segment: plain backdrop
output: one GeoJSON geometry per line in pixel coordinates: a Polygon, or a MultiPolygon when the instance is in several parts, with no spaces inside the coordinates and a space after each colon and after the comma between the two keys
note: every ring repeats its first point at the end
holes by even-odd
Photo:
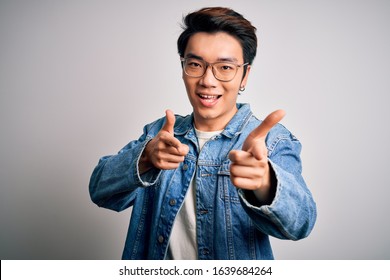
{"type": "Polygon", "coordinates": [[[276,259],[390,259],[389,188],[390,88],[390,1],[382,0],[296,0],[185,1],[181,0],[150,1],[56,0],[0,0],[0,259],[120,259],[126,235],[131,209],[118,213],[98,207],[89,200],[88,186],[90,175],[101,156],[115,154],[130,141],[139,137],[145,124],[163,116],[166,108],[183,115],[192,113],[181,77],[181,70],[176,45],[183,14],[207,6],[228,6],[240,12],[258,28],[259,48],[246,89],[238,101],[250,103],[255,114],[260,118],[281,107],[288,113],[282,121],[302,142],[303,173],[317,203],[319,220],[309,238],[296,242],[271,239],[276,259]]]}

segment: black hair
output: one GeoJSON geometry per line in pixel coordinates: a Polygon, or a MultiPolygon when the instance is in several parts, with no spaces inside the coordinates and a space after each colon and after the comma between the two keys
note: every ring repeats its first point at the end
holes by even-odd
{"type": "Polygon", "coordinates": [[[257,52],[257,43],[256,28],[246,19],[240,14],[229,8],[217,7],[210,7],[208,8],[204,8],[189,14],[183,18],[183,31],[179,37],[177,43],[179,55],[183,57],[189,38],[194,34],[198,32],[216,33],[217,32],[225,32],[234,37],[240,42],[243,52],[244,63],[252,64],[257,52]]]}

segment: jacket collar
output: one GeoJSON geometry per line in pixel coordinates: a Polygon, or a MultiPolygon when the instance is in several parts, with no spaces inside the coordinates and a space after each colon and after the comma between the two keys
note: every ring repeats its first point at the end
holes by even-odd
{"type": "MultiPolygon", "coordinates": [[[[249,104],[245,104],[237,103],[238,111],[233,117],[227,125],[224,130],[221,134],[229,138],[232,138],[240,134],[249,120],[252,115],[251,109],[249,104]]],[[[175,135],[182,135],[187,134],[187,137],[193,134],[194,134],[193,123],[193,113],[179,120],[176,124],[174,130],[175,135]]]]}

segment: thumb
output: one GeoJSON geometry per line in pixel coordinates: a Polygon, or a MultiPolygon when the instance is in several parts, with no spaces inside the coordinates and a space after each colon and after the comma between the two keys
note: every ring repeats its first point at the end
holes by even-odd
{"type": "Polygon", "coordinates": [[[166,110],[166,114],[165,123],[161,129],[162,130],[166,131],[173,135],[174,133],[175,116],[173,112],[170,110],[166,110]]]}

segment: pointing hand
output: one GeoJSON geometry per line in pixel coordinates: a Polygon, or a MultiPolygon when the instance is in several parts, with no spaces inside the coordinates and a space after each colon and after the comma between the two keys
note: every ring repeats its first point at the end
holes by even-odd
{"type": "Polygon", "coordinates": [[[255,192],[256,197],[261,200],[269,200],[271,184],[270,168],[268,162],[268,151],[265,142],[266,137],[271,128],[275,125],[284,117],[285,113],[283,110],[277,110],[268,115],[261,124],[250,133],[244,142],[241,150],[234,150],[230,152],[229,157],[231,161],[230,172],[230,177],[233,184],[238,188],[257,191],[257,193],[255,192]]]}
{"type": "Polygon", "coordinates": [[[187,145],[181,143],[178,139],[174,137],[174,131],[175,117],[172,111],[166,109],[166,114],[165,123],[159,132],[147,145],[141,158],[139,167],[141,174],[154,166],[159,169],[173,169],[177,168],[184,159],[185,155],[190,151],[187,145]]]}

